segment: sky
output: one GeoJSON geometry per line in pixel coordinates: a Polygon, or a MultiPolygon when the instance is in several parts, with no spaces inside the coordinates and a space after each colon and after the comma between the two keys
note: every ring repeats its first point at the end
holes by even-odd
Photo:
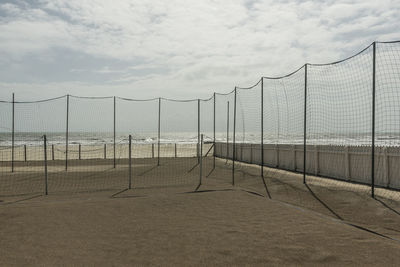
{"type": "Polygon", "coordinates": [[[203,98],[211,96],[213,92],[229,92],[236,86],[246,87],[255,83],[263,76],[280,76],[291,72],[306,63],[327,63],[347,57],[363,49],[374,41],[388,41],[400,39],[399,31],[400,27],[400,4],[399,0],[329,1],[287,1],[227,0],[223,1],[209,0],[154,0],[150,1],[106,0],[16,0],[12,1],[0,0],[0,100],[10,100],[12,91],[16,93],[16,99],[21,101],[49,98],[67,94],[86,96],[118,96],[138,99],[160,97],[182,99],[203,98]]]}

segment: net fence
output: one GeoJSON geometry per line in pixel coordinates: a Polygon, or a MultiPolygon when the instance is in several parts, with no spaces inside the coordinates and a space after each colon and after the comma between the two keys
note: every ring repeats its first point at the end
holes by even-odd
{"type": "Polygon", "coordinates": [[[237,87],[229,93],[214,93],[210,98],[182,100],[165,98],[133,99],[118,97],[84,97],[68,95],[39,101],[22,102],[15,99],[0,101],[0,195],[95,191],[100,190],[155,187],[186,186],[197,189],[201,183],[205,186],[230,185],[248,189],[270,198],[276,192],[286,191],[290,197],[286,201],[296,203],[295,191],[307,185],[309,190],[314,186],[325,186],[330,188],[374,194],[387,194],[383,189],[400,190],[400,89],[400,42],[376,42],[355,55],[344,60],[327,64],[306,64],[292,73],[281,77],[263,77],[250,87],[237,87]]]}

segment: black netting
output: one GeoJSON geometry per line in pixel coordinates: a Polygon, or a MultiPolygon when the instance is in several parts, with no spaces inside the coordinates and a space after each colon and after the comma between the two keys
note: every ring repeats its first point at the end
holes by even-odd
{"type": "Polygon", "coordinates": [[[308,72],[307,117],[307,165],[306,171],[311,174],[363,183],[370,184],[371,163],[372,119],[372,51],[371,46],[357,56],[336,64],[320,65],[309,65],[308,72]]]}
{"type": "Polygon", "coordinates": [[[376,183],[381,186],[400,189],[400,159],[399,155],[400,151],[400,92],[400,43],[396,42],[392,43],[377,43],[376,46],[376,136],[375,145],[377,146],[375,152],[375,169],[376,183]]]}
{"type": "Polygon", "coordinates": [[[399,42],[375,43],[356,55],[341,61],[328,64],[308,64],[288,75],[276,78],[264,77],[254,85],[247,88],[239,87],[227,94],[216,93],[209,99],[180,100],[161,98],[143,100],[114,97],[87,97],[67,96],[31,102],[11,101],[0,101],[0,125],[1,193],[7,195],[43,192],[45,152],[47,157],[48,188],[50,192],[118,189],[157,186],[188,185],[194,187],[198,185],[201,171],[204,179],[216,184],[250,188],[262,194],[266,193],[264,181],[271,190],[294,183],[300,188],[305,177],[308,184],[368,193],[372,184],[378,187],[378,191],[386,187],[394,189],[400,189],[399,166],[400,125],[399,92],[400,71],[399,64],[400,54],[399,42]],[[375,113],[373,113],[373,79],[375,73],[375,113]],[[373,114],[375,114],[375,140],[373,136],[373,114]],[[376,62],[374,71],[374,50],[376,62]],[[199,141],[203,134],[203,144],[199,141]],[[373,165],[376,172],[372,176],[373,165]]]}

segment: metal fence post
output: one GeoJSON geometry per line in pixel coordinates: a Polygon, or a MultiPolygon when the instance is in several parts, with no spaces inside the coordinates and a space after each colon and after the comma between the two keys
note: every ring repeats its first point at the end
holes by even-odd
{"type": "Polygon", "coordinates": [[[69,133],[69,95],[67,95],[67,101],[66,118],[66,144],[65,161],[65,169],[67,172],[68,164],[68,149],[69,141],[68,143],[69,133]]]}
{"type": "Polygon", "coordinates": [[[374,198],[375,180],[375,107],[376,87],[376,42],[374,42],[373,45],[373,69],[372,90],[372,135],[371,156],[371,194],[372,198],[374,198]]]}
{"type": "Polygon", "coordinates": [[[78,159],[81,160],[81,145],[79,142],[78,147],[78,159]]]}
{"type": "Polygon", "coordinates": [[[263,140],[264,128],[264,89],[263,82],[264,78],[262,76],[261,81],[261,176],[263,183],[264,187],[269,198],[271,198],[270,194],[267,187],[264,177],[264,144],[263,140]]]}
{"type": "Polygon", "coordinates": [[[229,156],[229,101],[227,101],[227,127],[226,144],[226,159],[228,162],[229,156]]]}
{"type": "Polygon", "coordinates": [[[54,149],[54,144],[52,144],[52,160],[54,161],[55,160],[54,149]]]}
{"type": "Polygon", "coordinates": [[[174,146],[175,150],[174,148],[175,152],[175,158],[177,158],[177,145],[175,142],[174,146]]]}
{"type": "Polygon", "coordinates": [[[12,93],[12,139],[11,156],[11,172],[14,172],[14,150],[15,132],[15,95],[16,94],[12,93]]]}
{"type": "Polygon", "coordinates": [[[198,140],[197,150],[198,164],[200,161],[200,150],[199,152],[200,148],[200,99],[198,99],[198,128],[197,126],[198,130],[198,140]]]}
{"type": "Polygon", "coordinates": [[[213,141],[214,145],[213,156],[213,169],[215,169],[216,161],[216,94],[214,91],[213,112],[213,141]]]}
{"type": "Polygon", "coordinates": [[[113,168],[116,168],[116,99],[115,95],[113,99],[114,101],[114,105],[113,128],[113,168]]]}
{"type": "Polygon", "coordinates": [[[160,164],[160,130],[161,114],[161,98],[159,98],[159,102],[158,119],[158,155],[157,166],[161,165],[160,164]]]}
{"type": "Polygon", "coordinates": [[[132,139],[131,135],[129,135],[129,189],[131,189],[132,177],[132,157],[131,153],[132,153],[131,149],[132,149],[131,139],[132,139]]]}
{"type": "Polygon", "coordinates": [[[45,195],[48,195],[48,181],[47,164],[47,140],[46,135],[43,136],[44,142],[44,164],[45,180],[45,195]]]}
{"type": "Polygon", "coordinates": [[[106,156],[106,144],[104,144],[104,159],[108,158],[106,156]]]}
{"type": "Polygon", "coordinates": [[[265,185],[264,176],[263,168],[264,164],[264,154],[263,137],[264,132],[263,130],[264,126],[263,105],[264,98],[263,85],[263,78],[261,78],[261,149],[260,147],[261,153],[261,176],[263,179],[265,185]]]}
{"type": "Polygon", "coordinates": [[[237,106],[236,102],[237,96],[237,87],[235,87],[234,94],[234,116],[233,133],[233,144],[232,167],[232,185],[235,185],[235,162],[236,144],[235,142],[236,138],[236,112],[237,106]]]}
{"type": "Polygon", "coordinates": [[[25,163],[27,160],[27,151],[26,144],[24,144],[24,159],[25,163]]]}
{"type": "Polygon", "coordinates": [[[303,66],[305,66],[305,75],[304,94],[304,137],[303,156],[303,182],[305,185],[306,181],[306,152],[307,154],[306,148],[307,144],[306,143],[307,131],[306,133],[307,123],[307,63],[303,66]]]}
{"type": "Polygon", "coordinates": [[[200,156],[199,160],[200,160],[199,162],[200,166],[199,173],[200,177],[199,178],[199,187],[202,183],[202,166],[203,144],[203,134],[201,134],[200,141],[200,156]]]}

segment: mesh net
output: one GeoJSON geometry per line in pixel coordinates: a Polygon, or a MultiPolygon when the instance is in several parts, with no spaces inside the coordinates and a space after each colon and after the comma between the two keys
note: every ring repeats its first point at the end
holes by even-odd
{"type": "Polygon", "coordinates": [[[400,98],[400,92],[399,88],[400,82],[400,42],[392,43],[377,43],[376,46],[376,136],[375,145],[377,146],[375,150],[375,183],[381,186],[400,189],[400,157],[398,156],[400,152],[400,98]]]}
{"type": "Polygon", "coordinates": [[[247,165],[250,164],[261,165],[261,122],[262,118],[261,114],[262,96],[262,82],[261,80],[253,86],[248,88],[236,88],[236,118],[235,141],[235,169],[235,184],[239,186],[253,190],[261,194],[266,194],[260,168],[247,165]]]}
{"type": "Polygon", "coordinates": [[[4,102],[0,102],[0,125],[1,129],[0,138],[0,178],[1,176],[0,185],[0,195],[13,194],[16,190],[10,186],[12,181],[10,177],[12,169],[11,165],[12,151],[12,133],[13,129],[12,122],[12,103],[4,102]]]}
{"type": "MultiPolygon", "coordinates": [[[[181,185],[197,186],[200,174],[199,162],[202,158],[203,177],[217,183],[249,188],[261,194],[266,194],[264,182],[272,189],[283,185],[288,190],[288,183],[302,183],[303,164],[306,159],[307,185],[322,185],[329,183],[330,187],[360,192],[369,192],[371,183],[372,159],[372,123],[373,45],[345,60],[329,64],[308,64],[289,75],[278,78],[264,78],[249,88],[239,88],[227,94],[216,94],[209,99],[178,100],[161,98],[140,100],[112,97],[85,97],[67,96],[35,102],[0,102],[0,124],[1,194],[22,194],[43,192],[44,148],[43,136],[46,135],[46,154],[48,162],[48,188],[51,192],[123,189],[129,186],[138,187],[181,185]],[[304,121],[305,97],[307,95],[306,112],[306,158],[304,158],[304,121]],[[204,138],[204,145],[200,145],[200,133],[204,138]],[[305,82],[308,92],[305,96],[305,82]],[[261,173],[260,164],[265,167],[261,173]]],[[[399,54],[399,42],[376,43],[375,182],[376,187],[400,189],[399,166],[400,123],[398,119],[400,115],[398,86],[400,79],[399,54]]]]}
{"type": "Polygon", "coordinates": [[[372,50],[370,46],[357,56],[336,64],[320,65],[310,65],[308,75],[307,116],[307,143],[308,147],[306,172],[318,176],[330,177],[350,181],[370,184],[371,163],[372,95],[372,50]]]}
{"type": "Polygon", "coordinates": [[[212,98],[204,100],[200,100],[200,133],[203,134],[203,148],[202,154],[203,160],[202,164],[203,172],[205,178],[209,177],[214,170],[215,169],[216,159],[214,155],[214,99],[214,95],[212,98]]]}
{"type": "Polygon", "coordinates": [[[288,202],[299,201],[296,197],[296,193],[292,184],[301,184],[301,176],[295,172],[301,171],[303,164],[302,144],[304,129],[304,89],[305,71],[303,67],[288,76],[278,78],[264,78],[263,83],[263,94],[264,104],[263,109],[264,125],[263,129],[264,155],[264,166],[268,166],[263,171],[269,195],[273,198],[288,202]],[[287,172],[280,170],[287,170],[292,172],[287,172]]]}
{"type": "Polygon", "coordinates": [[[141,101],[129,99],[117,98],[116,105],[116,129],[117,135],[123,136],[126,141],[121,145],[124,147],[123,152],[123,156],[124,160],[121,163],[120,167],[124,168],[124,174],[127,178],[128,184],[130,183],[132,188],[145,186],[145,182],[149,180],[144,178],[146,173],[157,165],[158,152],[157,148],[158,128],[158,99],[152,99],[141,101]],[[131,135],[131,157],[132,159],[131,174],[129,177],[129,135],[131,135]]]}
{"type": "Polygon", "coordinates": [[[232,184],[232,167],[233,135],[234,101],[234,91],[226,94],[215,94],[215,136],[216,142],[214,151],[216,156],[216,165],[214,170],[208,177],[208,182],[213,182],[219,185],[225,185],[232,184]]]}
{"type": "Polygon", "coordinates": [[[5,195],[15,195],[40,193],[44,191],[44,158],[43,135],[50,131],[54,137],[58,137],[62,130],[61,126],[63,121],[59,115],[65,115],[62,104],[65,97],[58,98],[34,102],[18,102],[7,104],[8,108],[3,115],[4,122],[12,127],[13,119],[14,121],[14,138],[9,139],[1,142],[5,145],[2,151],[3,157],[3,165],[8,167],[2,169],[2,179],[1,184],[5,187],[0,191],[5,195]]]}
{"type": "Polygon", "coordinates": [[[400,42],[373,44],[351,58],[329,64],[308,64],[288,75],[276,78],[265,77],[249,88],[238,88],[227,94],[215,94],[209,99],[178,100],[161,98],[142,100],[113,97],[85,97],[67,96],[35,102],[0,101],[0,196],[105,190],[119,190],[159,187],[182,187],[186,190],[201,189],[225,189],[234,184],[237,189],[246,190],[277,200],[314,210],[347,221],[383,225],[386,230],[400,231],[392,204],[400,199],[399,193],[391,189],[400,190],[400,64],[400,42]],[[373,98],[374,50],[375,54],[375,138],[373,142],[373,98]],[[367,206],[386,207],[381,216],[371,213],[367,206]],[[375,166],[375,198],[371,201],[372,166],[375,166]],[[306,164],[306,184],[303,184],[304,161],[306,164]],[[375,164],[371,165],[373,148],[375,164]]]}
{"type": "MultiPolygon", "coordinates": [[[[126,184],[127,175],[123,175],[121,165],[117,164],[123,159],[124,150],[122,145],[126,140],[121,136],[116,136],[115,144],[113,135],[114,127],[114,102],[112,97],[102,98],[94,98],[69,96],[63,106],[68,106],[68,138],[65,131],[63,138],[63,144],[54,148],[59,154],[63,155],[64,160],[52,161],[49,162],[48,170],[49,192],[77,192],[124,188],[126,184]]],[[[50,136],[48,136],[48,149],[53,149],[52,144],[55,140],[50,136]]]]}

